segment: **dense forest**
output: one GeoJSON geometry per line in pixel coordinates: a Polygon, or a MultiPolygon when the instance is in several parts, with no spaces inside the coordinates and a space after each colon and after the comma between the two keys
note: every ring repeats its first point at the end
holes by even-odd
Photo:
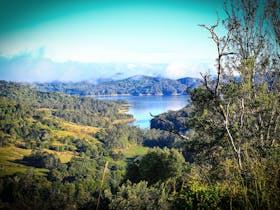
{"type": "Polygon", "coordinates": [[[217,48],[216,76],[206,74],[202,74],[202,84],[194,88],[186,88],[190,98],[189,106],[176,112],[165,113],[154,118],[151,123],[152,129],[142,130],[126,123],[132,116],[125,114],[127,107],[126,101],[102,101],[83,96],[72,96],[61,93],[34,90],[27,85],[1,81],[0,96],[0,209],[7,209],[279,209],[280,195],[280,79],[280,6],[279,1],[238,1],[228,1],[225,5],[226,19],[211,26],[201,25],[202,30],[209,32],[211,39],[217,48]],[[216,31],[220,23],[227,29],[226,36],[220,36],[216,31]]]}
{"type": "Polygon", "coordinates": [[[182,95],[186,94],[186,86],[192,89],[196,87],[201,83],[200,79],[186,77],[178,80],[175,80],[158,77],[139,76],[135,76],[126,79],[120,80],[114,80],[98,83],[100,84],[95,84],[88,82],[79,82],[75,83],[59,82],[59,81],[48,83],[36,83],[31,85],[31,87],[37,90],[49,92],[54,92],[52,91],[67,93],[67,94],[88,95],[131,95],[135,96],[144,95],[182,95]]]}

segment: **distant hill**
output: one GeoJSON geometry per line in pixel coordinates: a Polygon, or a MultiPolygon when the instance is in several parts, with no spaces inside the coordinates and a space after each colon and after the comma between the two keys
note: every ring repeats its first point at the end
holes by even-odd
{"type": "Polygon", "coordinates": [[[90,82],[86,81],[78,82],[75,83],[71,82],[62,82],[56,81],[48,83],[35,83],[31,85],[32,88],[40,91],[51,92],[62,92],[67,94],[86,95],[131,95],[135,96],[146,95],[182,95],[186,94],[186,88],[189,87],[192,89],[200,84],[201,79],[187,77],[176,80],[169,79],[160,77],[152,77],[140,75],[135,76],[120,80],[111,80],[109,81],[103,80],[98,84],[94,84],[90,82]]]}
{"type": "Polygon", "coordinates": [[[197,86],[201,83],[201,79],[188,77],[183,78],[177,80],[177,81],[185,85],[191,89],[195,88],[197,86]]]}

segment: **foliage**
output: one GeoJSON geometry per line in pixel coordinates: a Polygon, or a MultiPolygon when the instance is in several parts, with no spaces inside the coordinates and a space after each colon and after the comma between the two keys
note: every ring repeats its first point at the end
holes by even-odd
{"type": "Polygon", "coordinates": [[[91,97],[86,97],[70,96],[63,94],[59,93],[55,93],[41,92],[33,90],[27,86],[22,84],[2,81],[0,81],[0,96],[15,100],[19,103],[24,104],[33,108],[38,108],[42,109],[47,108],[51,110],[51,115],[58,117],[70,122],[93,126],[103,126],[107,123],[111,122],[117,119],[126,118],[131,118],[131,116],[118,111],[122,109],[121,103],[125,102],[111,101],[103,101],[95,99],[91,97]]]}
{"type": "Polygon", "coordinates": [[[178,111],[169,111],[167,112],[154,117],[151,121],[151,129],[159,129],[167,131],[177,130],[176,131],[182,134],[184,134],[188,131],[188,127],[186,127],[186,121],[188,117],[190,111],[192,110],[188,106],[178,111]]]}
{"type": "Polygon", "coordinates": [[[110,206],[111,209],[127,209],[131,210],[136,209],[142,210],[149,209],[159,209],[163,210],[165,209],[169,209],[170,205],[170,204],[167,199],[168,199],[168,195],[165,190],[163,185],[157,188],[155,187],[148,187],[148,183],[144,181],[142,181],[136,184],[132,184],[132,183],[128,181],[120,187],[119,191],[113,197],[110,206]]]}
{"type": "Polygon", "coordinates": [[[33,166],[39,168],[45,168],[50,169],[59,168],[61,163],[58,157],[52,154],[50,154],[46,152],[40,153],[42,152],[37,152],[32,154],[28,156],[25,156],[23,159],[23,160],[27,166],[28,165],[33,166]]]}
{"type": "Polygon", "coordinates": [[[108,127],[108,128],[100,130],[100,131],[95,134],[95,136],[99,141],[103,142],[106,148],[110,149],[114,149],[125,148],[129,146],[129,144],[134,143],[141,143],[141,130],[138,128],[129,126],[129,125],[123,123],[121,124],[113,124],[108,127]]]}
{"type": "Polygon", "coordinates": [[[156,147],[165,148],[163,147],[171,148],[175,148],[180,147],[180,142],[182,141],[180,137],[169,132],[163,129],[165,128],[163,127],[162,126],[161,130],[155,129],[145,130],[143,133],[143,145],[149,147],[156,147]]]}
{"type": "Polygon", "coordinates": [[[185,162],[183,157],[177,150],[173,149],[169,150],[170,149],[162,149],[156,148],[151,150],[145,155],[141,159],[137,159],[132,163],[128,166],[127,171],[126,178],[133,182],[137,182],[140,180],[146,180],[149,184],[153,184],[159,181],[163,181],[169,178],[179,176],[183,171],[185,166],[185,162]]]}
{"type": "Polygon", "coordinates": [[[257,1],[231,1],[225,6],[228,17],[224,22],[228,30],[227,36],[219,37],[215,31],[218,24],[209,27],[202,25],[210,34],[217,47],[218,54],[217,63],[217,78],[212,78],[208,75],[203,75],[204,81],[203,86],[189,91],[192,111],[186,124],[192,131],[189,136],[189,141],[186,145],[186,150],[193,153],[195,162],[205,169],[204,173],[207,174],[208,183],[210,182],[212,186],[227,186],[230,191],[228,195],[233,201],[231,208],[262,209],[276,209],[280,202],[278,178],[279,171],[274,169],[273,164],[279,169],[279,140],[280,136],[279,123],[280,109],[279,102],[280,98],[279,89],[279,58],[275,52],[279,45],[272,42],[272,38],[268,34],[267,27],[273,30],[265,18],[267,15],[261,6],[263,2],[257,1]],[[235,77],[236,73],[239,78],[235,77]]]}

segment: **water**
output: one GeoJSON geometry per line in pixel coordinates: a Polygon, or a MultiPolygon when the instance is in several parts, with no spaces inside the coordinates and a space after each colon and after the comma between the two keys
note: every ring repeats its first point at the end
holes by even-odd
{"type": "Polygon", "coordinates": [[[182,108],[187,105],[188,101],[188,96],[106,96],[102,97],[98,97],[99,99],[112,100],[120,100],[118,99],[126,100],[132,105],[129,109],[128,113],[133,115],[136,120],[136,121],[132,123],[134,125],[144,129],[146,128],[150,128],[150,121],[152,118],[151,114],[153,115],[157,115],[166,112],[170,110],[178,110],[182,108]]]}

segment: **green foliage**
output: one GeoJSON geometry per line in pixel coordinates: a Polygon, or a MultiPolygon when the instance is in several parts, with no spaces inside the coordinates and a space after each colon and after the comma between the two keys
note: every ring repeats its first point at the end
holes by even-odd
{"type": "Polygon", "coordinates": [[[142,181],[136,184],[132,184],[132,183],[128,181],[120,187],[119,191],[112,197],[110,207],[112,209],[120,209],[137,210],[135,209],[142,210],[146,210],[158,209],[163,210],[168,209],[170,208],[170,204],[168,201],[168,195],[165,190],[163,185],[157,188],[153,187],[148,187],[148,183],[144,181],[142,181]]]}
{"type": "Polygon", "coordinates": [[[58,93],[53,93],[41,92],[33,90],[27,86],[18,83],[14,83],[10,82],[0,81],[0,96],[16,100],[18,103],[23,104],[27,107],[38,108],[47,108],[51,110],[51,115],[62,118],[67,121],[68,121],[85,125],[98,126],[102,126],[109,122],[112,122],[117,119],[122,118],[131,118],[131,116],[123,113],[119,113],[119,111],[123,102],[111,101],[103,101],[95,99],[91,97],[87,97],[69,96],[64,94],[58,93]]]}
{"type": "MultiPolygon", "coordinates": [[[[218,202],[215,205],[225,208],[219,204],[219,198],[230,197],[230,208],[261,209],[276,209],[280,202],[278,195],[279,189],[277,173],[271,165],[272,163],[279,167],[278,161],[280,152],[279,141],[280,137],[279,118],[280,114],[279,71],[279,57],[272,54],[274,46],[264,29],[266,19],[262,19],[265,11],[261,7],[263,2],[257,1],[229,1],[226,5],[228,17],[224,22],[229,30],[229,38],[225,37],[220,38],[215,32],[216,25],[208,29],[217,47],[219,55],[218,59],[217,78],[211,78],[207,74],[204,78],[204,85],[190,91],[191,105],[192,110],[187,121],[187,125],[192,132],[189,133],[189,141],[186,145],[186,150],[193,154],[195,163],[200,165],[204,169],[199,182],[206,182],[209,186],[202,193],[202,197],[209,207],[217,208],[207,201],[208,190],[218,189],[218,192],[226,186],[229,190],[225,195],[219,193],[213,200],[218,202]],[[237,72],[240,78],[234,77],[237,72]]],[[[182,200],[187,201],[188,197],[193,197],[192,191],[185,190],[187,197],[182,200]]],[[[199,208],[208,208],[204,207],[198,207],[196,203],[203,203],[197,200],[192,204],[199,208]]],[[[215,193],[211,192],[214,197],[215,193]]]]}
{"type": "MultiPolygon", "coordinates": [[[[14,148],[23,152],[15,157],[8,155],[1,162],[1,171],[0,202],[0,208],[13,209],[72,209],[95,208],[101,179],[102,166],[109,160],[109,171],[106,175],[104,187],[105,190],[115,190],[121,181],[125,170],[123,166],[112,160],[104,146],[93,137],[98,128],[70,123],[75,122],[87,125],[100,125],[109,124],[118,119],[122,119],[130,116],[118,113],[122,106],[119,102],[100,101],[91,98],[70,96],[56,93],[45,93],[34,91],[21,84],[1,81],[0,100],[0,134],[1,146],[6,146],[6,152],[14,148]],[[67,153],[72,159],[61,163],[62,156],[67,153]],[[5,176],[7,174],[12,174],[13,171],[22,171],[22,173],[5,176]],[[25,169],[34,168],[37,174],[25,169]],[[33,148],[32,154],[28,148],[33,148]],[[45,173],[38,173],[39,169],[45,173]],[[8,167],[10,173],[6,173],[8,167]]],[[[132,131],[127,140],[132,141],[138,134],[132,131]]],[[[102,201],[101,206],[108,210],[108,201],[102,201]]],[[[122,131],[125,132],[125,126],[122,131]]]]}
{"type": "Polygon", "coordinates": [[[188,127],[186,125],[186,120],[188,117],[190,111],[191,111],[189,107],[184,107],[184,108],[178,111],[169,111],[167,112],[154,117],[151,121],[151,129],[159,129],[167,131],[174,130],[178,131],[180,133],[184,134],[188,131],[188,127]]]}
{"type": "Polygon", "coordinates": [[[127,173],[127,179],[132,180],[130,181],[136,182],[140,180],[144,180],[151,184],[161,181],[167,180],[169,178],[179,176],[183,171],[185,166],[185,162],[183,157],[177,150],[173,149],[169,150],[170,149],[161,149],[157,148],[151,150],[145,155],[138,160],[137,158],[132,164],[128,166],[127,173]]]}
{"type": "Polygon", "coordinates": [[[230,207],[226,205],[230,202],[225,199],[226,197],[222,192],[221,193],[219,188],[215,187],[211,187],[195,188],[195,185],[194,185],[187,189],[181,190],[175,199],[173,208],[176,209],[203,209],[205,210],[210,209],[208,210],[215,209],[228,209],[225,207],[230,207]]]}
{"type": "Polygon", "coordinates": [[[27,165],[32,166],[39,168],[45,168],[49,169],[60,168],[61,163],[59,159],[59,158],[52,154],[50,154],[46,152],[40,153],[42,152],[37,152],[30,155],[31,156],[26,156],[23,158],[23,162],[27,165]]]}
{"type": "Polygon", "coordinates": [[[141,143],[141,132],[139,128],[129,126],[129,125],[123,123],[121,124],[110,125],[107,129],[101,129],[95,136],[99,141],[103,142],[105,147],[109,149],[114,149],[125,148],[130,145],[128,144],[135,143],[141,143]]]}

